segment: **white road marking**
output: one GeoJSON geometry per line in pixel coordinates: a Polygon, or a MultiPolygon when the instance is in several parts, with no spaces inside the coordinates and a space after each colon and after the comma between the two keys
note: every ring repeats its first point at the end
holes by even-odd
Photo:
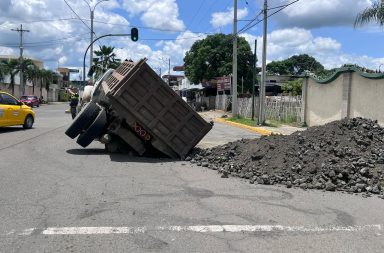
{"type": "Polygon", "coordinates": [[[143,227],[50,227],[45,229],[31,228],[23,230],[18,232],[13,230],[5,235],[18,234],[16,235],[26,236],[30,235],[34,232],[45,235],[82,235],[105,234],[137,234],[149,232],[186,232],[209,233],[228,232],[232,233],[245,232],[270,232],[274,231],[291,232],[304,232],[308,233],[321,232],[352,232],[375,231],[381,231],[384,227],[380,224],[372,224],[374,225],[351,226],[293,226],[271,225],[214,225],[182,226],[171,226],[143,227]]]}

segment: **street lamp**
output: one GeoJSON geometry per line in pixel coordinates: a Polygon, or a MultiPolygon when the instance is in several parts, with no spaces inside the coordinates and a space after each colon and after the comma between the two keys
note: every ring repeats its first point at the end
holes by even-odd
{"type": "Polygon", "coordinates": [[[93,42],[93,36],[94,32],[93,31],[93,27],[94,11],[96,7],[99,3],[108,1],[110,0],[102,0],[96,3],[93,7],[92,9],[91,5],[85,0],[82,1],[86,2],[89,7],[90,12],[91,28],[91,32],[90,41],[91,45],[90,50],[91,51],[90,56],[90,63],[89,67],[91,68],[93,63],[93,45],[92,40],[93,42]]]}

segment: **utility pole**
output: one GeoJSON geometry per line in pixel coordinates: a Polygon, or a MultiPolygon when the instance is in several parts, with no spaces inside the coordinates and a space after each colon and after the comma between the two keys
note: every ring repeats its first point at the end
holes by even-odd
{"type": "Polygon", "coordinates": [[[260,102],[259,111],[258,123],[259,125],[263,125],[265,121],[265,93],[266,73],[266,56],[267,36],[267,0],[264,0],[264,8],[263,12],[264,16],[263,21],[264,26],[263,27],[263,40],[262,61],[262,71],[260,87],[259,94],[259,98],[260,102]]]}
{"type": "Polygon", "coordinates": [[[24,30],[22,27],[22,23],[20,26],[20,30],[19,28],[15,29],[10,29],[13,31],[19,32],[20,34],[20,57],[19,61],[20,67],[20,77],[19,96],[24,95],[25,90],[24,86],[23,73],[23,32],[31,32],[28,30],[24,30]]]}
{"type": "MultiPolygon", "coordinates": [[[[93,25],[94,13],[94,9],[92,10],[91,8],[90,15],[91,21],[91,25],[90,42],[94,41],[93,40],[93,25]]],[[[91,68],[93,64],[93,43],[91,44],[90,53],[90,63],[89,68],[91,68]]],[[[91,78],[92,80],[92,77],[91,78]]]]}
{"type": "Polygon", "coordinates": [[[255,108],[255,93],[256,75],[256,68],[257,56],[256,52],[257,48],[257,40],[255,40],[254,54],[253,65],[253,73],[252,90],[252,112],[251,119],[254,120],[255,108]]]}
{"type": "MultiPolygon", "coordinates": [[[[91,68],[93,64],[93,43],[92,43],[94,39],[93,38],[94,33],[93,29],[94,11],[96,7],[99,3],[108,1],[110,0],[102,0],[96,3],[93,7],[93,9],[90,4],[85,0],[83,1],[86,2],[89,7],[90,13],[91,26],[90,29],[91,29],[90,34],[90,42],[91,46],[90,51],[90,63],[89,68],[91,68]]],[[[91,78],[92,80],[92,77],[91,78]]]]}
{"type": "Polygon", "coordinates": [[[238,114],[237,92],[237,0],[234,0],[234,17],[233,36],[233,66],[232,71],[233,75],[232,80],[232,113],[235,118],[238,114]]]}

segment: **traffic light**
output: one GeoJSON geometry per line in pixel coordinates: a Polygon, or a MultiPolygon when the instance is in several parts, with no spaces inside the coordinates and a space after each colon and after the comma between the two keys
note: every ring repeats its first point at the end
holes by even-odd
{"type": "Polygon", "coordinates": [[[131,40],[135,42],[138,40],[138,29],[136,28],[132,28],[131,31],[131,40]]]}

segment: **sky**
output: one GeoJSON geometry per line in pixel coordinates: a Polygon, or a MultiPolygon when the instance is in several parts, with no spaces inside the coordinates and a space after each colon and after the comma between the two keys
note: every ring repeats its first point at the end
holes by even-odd
{"type": "MultiPolygon", "coordinates": [[[[169,61],[171,66],[170,74],[183,74],[172,70],[174,66],[183,65],[183,58],[194,42],[211,34],[220,33],[231,34],[233,29],[234,0],[110,0],[106,1],[94,0],[0,0],[0,55],[19,55],[20,32],[11,31],[21,26],[30,32],[23,32],[24,56],[42,60],[46,69],[56,70],[57,66],[82,69],[84,54],[90,42],[90,12],[94,9],[94,28],[95,38],[107,34],[129,34],[132,27],[139,28],[139,40],[135,43],[127,36],[118,36],[103,38],[94,44],[94,51],[102,45],[115,47],[116,58],[137,60],[147,57],[149,65],[158,73],[165,74],[169,71],[169,61]]],[[[354,29],[353,25],[356,15],[372,4],[373,0],[268,0],[269,14],[275,13],[268,18],[267,47],[267,62],[286,59],[296,54],[307,54],[313,56],[328,69],[347,64],[355,64],[372,69],[384,69],[384,28],[372,23],[354,29]],[[277,7],[293,3],[282,10],[277,7]]],[[[263,18],[260,14],[263,7],[263,0],[238,0],[238,26],[239,36],[245,37],[254,51],[254,41],[257,40],[257,55],[261,60],[263,28],[263,18]],[[243,29],[251,20],[261,21],[248,29],[243,29]]],[[[72,80],[81,80],[81,73],[72,75],[72,80]]],[[[86,59],[87,67],[89,62],[89,52],[86,59]]]]}

